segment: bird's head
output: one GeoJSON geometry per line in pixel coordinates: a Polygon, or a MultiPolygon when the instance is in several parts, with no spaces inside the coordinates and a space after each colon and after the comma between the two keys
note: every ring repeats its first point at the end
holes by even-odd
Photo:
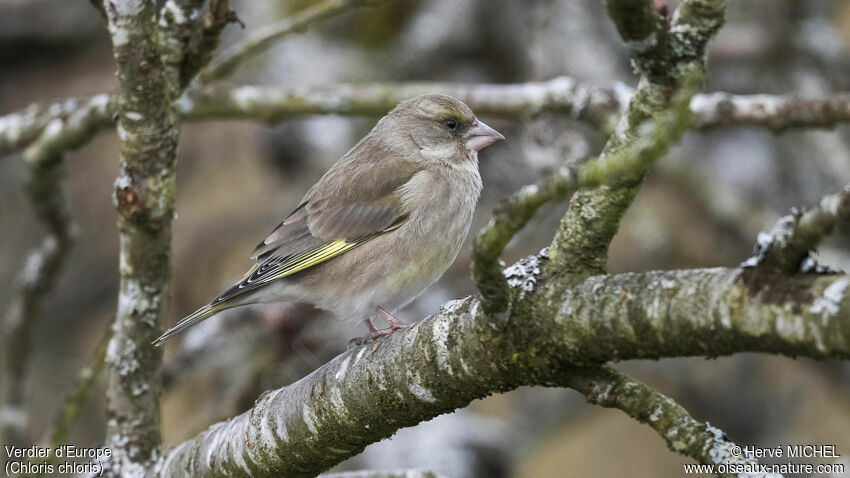
{"type": "Polygon", "coordinates": [[[392,118],[399,129],[398,133],[409,138],[424,158],[442,162],[449,161],[461,161],[476,157],[478,151],[504,138],[499,132],[479,120],[466,104],[450,96],[435,94],[427,94],[401,102],[386,118],[392,118]]]}

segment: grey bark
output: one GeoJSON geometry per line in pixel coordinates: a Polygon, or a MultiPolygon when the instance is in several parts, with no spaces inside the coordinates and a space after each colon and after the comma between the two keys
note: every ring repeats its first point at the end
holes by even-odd
{"type": "MultiPolygon", "coordinates": [[[[185,121],[199,121],[213,119],[249,119],[274,123],[314,115],[381,116],[403,99],[422,94],[438,92],[454,96],[466,102],[481,115],[520,119],[545,112],[567,116],[605,131],[613,127],[613,119],[625,108],[633,94],[632,89],[620,84],[606,88],[583,83],[568,77],[558,77],[547,81],[504,85],[433,83],[399,83],[348,85],[308,88],[245,86],[224,89],[213,85],[188,92],[178,102],[178,111],[185,121]]],[[[850,122],[850,96],[840,93],[830,97],[805,99],[790,95],[739,95],[717,92],[695,95],[691,103],[693,128],[699,130],[749,125],[780,132],[792,128],[830,128],[850,122]]],[[[90,98],[71,98],[45,106],[33,105],[23,110],[0,117],[0,154],[6,155],[33,142],[51,121],[57,120],[58,133],[64,137],[67,131],[89,130],[91,135],[113,125],[112,118],[117,109],[116,97],[101,93],[90,98]]],[[[69,145],[69,149],[85,142],[83,138],[69,145]]]]}
{"type": "Polygon", "coordinates": [[[595,276],[586,278],[545,276],[545,255],[531,257],[509,269],[515,306],[501,317],[488,316],[473,297],[449,303],[439,313],[381,341],[346,352],[298,382],[264,394],[250,411],[214,426],[166,454],[159,476],[215,476],[221,474],[261,476],[312,476],[403,428],[466,405],[472,400],[523,385],[570,386],[584,367],[616,360],[701,355],[715,356],[747,351],[817,358],[850,358],[850,280],[847,276],[779,275],[751,277],[741,269],[716,269],[595,276]]]}
{"type": "MultiPolygon", "coordinates": [[[[724,0],[685,0],[669,20],[649,1],[608,0],[609,13],[632,53],[633,66],[643,78],[634,94],[595,88],[566,79],[519,85],[391,85],[343,86],[328,90],[239,88],[224,92],[209,87],[174,101],[207,58],[229,16],[226,1],[211,2],[209,38],[198,32],[197,0],[167,0],[157,25],[153,4],[127,0],[104,3],[119,71],[120,92],[71,108],[68,122],[38,108],[26,116],[0,118],[0,148],[14,148],[50,133],[45,152],[62,152],[110,123],[115,112],[122,145],[122,165],[115,192],[121,238],[121,293],[113,336],[107,355],[109,370],[108,445],[116,453],[108,474],[312,476],[399,429],[467,405],[471,400],[524,385],[573,387],[597,404],[619,408],[665,435],[671,449],[704,462],[716,462],[730,443],[718,432],[693,420],[681,406],[654,390],[604,366],[610,361],[696,355],[712,356],[750,351],[822,358],[850,359],[850,277],[843,275],[787,275],[775,268],[719,269],[603,275],[609,243],[646,170],[683,133],[690,115],[706,107],[708,120],[697,125],[750,122],[781,130],[783,124],[831,125],[849,118],[839,96],[829,108],[791,102],[780,112],[786,123],[758,108],[775,100],[753,97],[733,115],[716,114],[731,103],[693,101],[692,71],[702,71],[707,43],[723,22],[724,0]],[[343,354],[295,384],[264,394],[249,412],[214,426],[160,458],[158,394],[160,356],[149,344],[156,335],[165,302],[170,269],[170,224],[173,212],[178,117],[248,117],[273,121],[313,113],[382,114],[400,99],[427,91],[449,92],[469,102],[479,113],[521,117],[544,110],[573,115],[606,130],[628,100],[628,108],[599,158],[565,176],[568,185],[543,183],[544,190],[523,190],[507,208],[508,227],[498,230],[489,255],[481,255],[500,293],[450,302],[437,314],[383,340],[343,354]],[[574,197],[551,248],[499,272],[500,250],[542,202],[563,197],[578,186],[592,186],[574,197]],[[497,294],[506,300],[498,307],[491,307],[497,294]]],[[[814,247],[825,231],[822,210],[789,225],[790,237],[804,237],[803,246],[814,247]]]]}
{"type": "Polygon", "coordinates": [[[130,0],[107,0],[104,4],[118,69],[119,89],[117,107],[119,137],[121,141],[121,168],[115,184],[115,202],[119,215],[118,223],[120,246],[120,292],[113,332],[107,351],[107,445],[113,451],[113,459],[108,462],[107,476],[142,476],[160,456],[161,439],[159,410],[161,350],[149,346],[158,334],[167,299],[171,256],[170,246],[176,172],[178,126],[176,109],[171,105],[177,93],[169,88],[167,71],[161,59],[157,33],[155,2],[141,2],[130,0]]]}

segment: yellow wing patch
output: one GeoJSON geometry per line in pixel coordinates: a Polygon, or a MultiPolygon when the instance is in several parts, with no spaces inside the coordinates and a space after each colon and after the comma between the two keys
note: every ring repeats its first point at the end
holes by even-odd
{"type": "Polygon", "coordinates": [[[298,272],[309,268],[322,262],[326,261],[362,244],[366,240],[349,243],[345,240],[336,240],[313,250],[295,257],[287,261],[283,264],[283,268],[275,273],[269,280],[274,280],[289,276],[298,272]]]}
{"type": "Polygon", "coordinates": [[[346,240],[342,239],[333,241],[323,245],[315,249],[294,257],[288,260],[279,267],[283,267],[278,271],[276,271],[270,280],[276,280],[296,273],[328,260],[371,240],[381,234],[397,229],[407,222],[408,217],[406,213],[405,215],[401,216],[389,227],[385,229],[381,233],[371,235],[355,240],[346,240]]]}
{"type": "Polygon", "coordinates": [[[245,274],[240,282],[230,287],[210,303],[211,308],[245,292],[255,289],[275,280],[289,276],[312,267],[342,254],[369,241],[382,234],[397,229],[407,222],[408,214],[401,215],[388,227],[378,233],[362,237],[350,239],[337,239],[305,252],[285,258],[281,257],[256,264],[245,274]]]}

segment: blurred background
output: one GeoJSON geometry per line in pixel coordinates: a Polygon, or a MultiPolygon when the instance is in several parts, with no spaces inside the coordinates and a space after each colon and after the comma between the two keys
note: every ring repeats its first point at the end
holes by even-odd
{"type": "MultiPolygon", "coordinates": [[[[284,41],[264,55],[245,64],[225,83],[310,86],[350,82],[422,80],[470,82],[520,82],[566,75],[601,86],[634,85],[625,49],[598,0],[390,0],[381,7],[352,11],[284,41]]],[[[812,205],[823,195],[836,192],[850,180],[850,128],[792,131],[777,135],[755,127],[686,134],[684,142],[654,167],[611,247],[611,272],[736,265],[750,255],[756,234],[794,206],[812,205]]],[[[269,125],[252,122],[204,122],[184,125],[181,135],[170,324],[194,310],[248,269],[252,248],[296,205],[309,186],[371,127],[376,119],[329,116],[269,125]]],[[[661,437],[619,412],[587,405],[578,393],[561,389],[526,388],[477,401],[467,408],[398,433],[339,466],[339,470],[424,467],[452,477],[681,476],[684,459],[668,451],[661,437]]],[[[364,333],[308,307],[273,305],[224,313],[166,346],[163,405],[165,443],[172,446],[218,421],[248,409],[262,391],[294,382],[345,349],[347,340],[364,333]]],[[[850,468],[850,367],[844,364],[744,354],[720,359],[679,359],[618,365],[684,404],[698,420],[709,420],[741,445],[834,444],[850,468]]],[[[27,387],[31,443],[37,442],[114,315],[118,286],[117,239],[111,194],[118,167],[118,140],[110,130],[68,156],[67,194],[81,233],[35,332],[27,387]]],[[[730,3],[726,26],[710,49],[708,91],[822,96],[850,89],[850,2],[839,0],[755,0],[730,3]]],[[[99,15],[83,0],[3,0],[0,4],[0,113],[9,113],[33,103],[110,91],[117,86],[109,40],[99,15]]],[[[485,186],[470,237],[486,222],[496,201],[562,163],[595,154],[606,139],[591,128],[562,117],[543,115],[516,122],[483,118],[509,139],[482,152],[481,168],[485,186]]],[[[43,232],[23,194],[26,172],[20,156],[0,160],[0,284],[0,305],[5,311],[14,277],[43,232]]],[[[442,302],[473,293],[467,243],[450,272],[400,315],[413,322],[436,311],[442,302]]],[[[310,5],[309,0],[231,1],[246,28],[228,27],[222,44],[235,43],[249,31],[310,5]]],[[[509,262],[547,246],[566,205],[548,206],[511,244],[504,259],[509,262]]],[[[71,443],[89,447],[104,440],[103,394],[99,391],[72,434],[71,443]]],[[[850,233],[835,234],[819,251],[819,262],[850,271],[850,233]]]]}

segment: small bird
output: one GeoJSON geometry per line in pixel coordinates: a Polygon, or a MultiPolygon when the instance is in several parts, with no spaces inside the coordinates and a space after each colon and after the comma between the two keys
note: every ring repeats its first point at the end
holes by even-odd
{"type": "Polygon", "coordinates": [[[257,262],[243,277],[208,304],[178,322],[153,343],[158,346],[179,333],[225,309],[251,304],[274,302],[307,302],[348,320],[364,320],[370,333],[351,342],[358,344],[369,342],[407,326],[393,315],[441,277],[455,259],[468,232],[482,184],[478,168],[478,151],[505,137],[476,118],[469,106],[451,96],[428,94],[401,102],[311,187],[297,207],[255,248],[252,258],[257,262]],[[376,330],[371,320],[381,316],[389,327],[376,330]]]}

